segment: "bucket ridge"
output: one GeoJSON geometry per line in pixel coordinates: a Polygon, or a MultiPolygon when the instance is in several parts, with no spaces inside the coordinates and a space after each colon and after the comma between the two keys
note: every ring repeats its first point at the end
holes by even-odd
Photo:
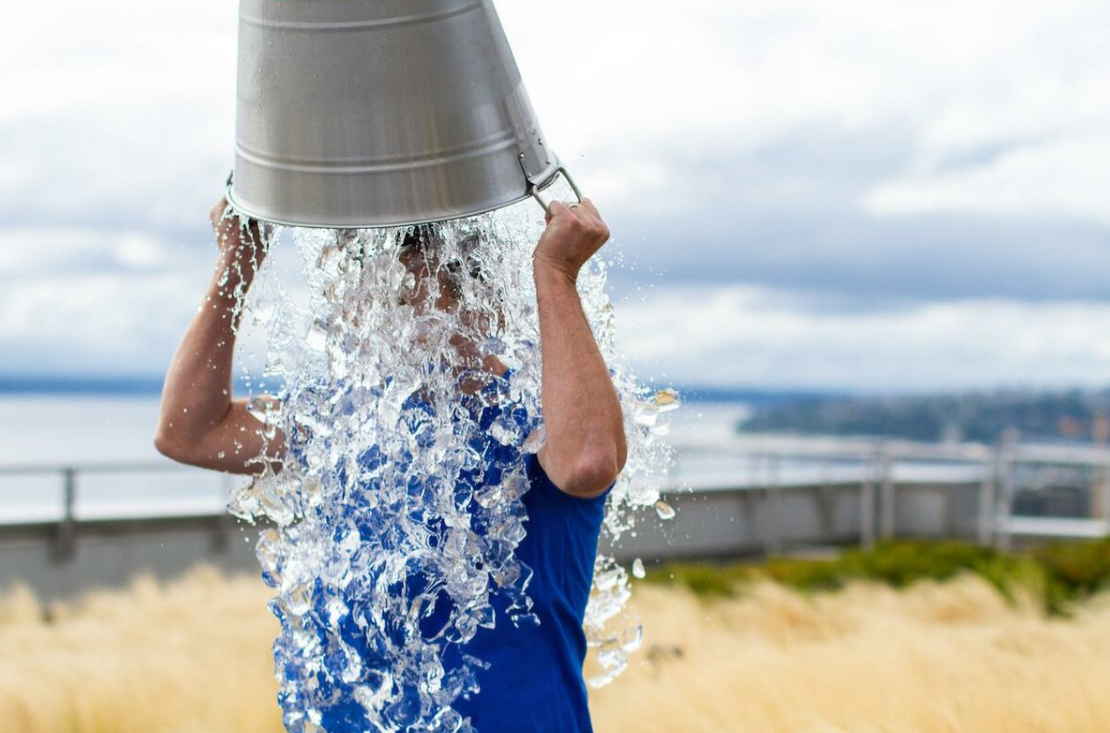
{"type": "Polygon", "coordinates": [[[285,30],[326,31],[336,32],[379,29],[423,23],[446,19],[480,9],[483,4],[480,0],[476,1],[464,6],[430,13],[371,20],[345,21],[284,21],[267,19],[255,16],[240,15],[241,22],[260,27],[285,30]]]}

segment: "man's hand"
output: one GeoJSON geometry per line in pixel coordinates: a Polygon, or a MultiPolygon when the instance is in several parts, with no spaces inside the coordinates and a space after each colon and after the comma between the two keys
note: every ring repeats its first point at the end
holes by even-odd
{"type": "Polygon", "coordinates": [[[225,198],[221,197],[209,212],[209,219],[216,236],[216,241],[220,254],[220,264],[222,268],[231,267],[235,274],[243,275],[249,278],[261,265],[266,256],[268,244],[258,220],[248,219],[245,226],[238,216],[228,211],[229,204],[225,198]]]}
{"type": "Polygon", "coordinates": [[[609,239],[610,232],[597,209],[589,199],[583,199],[581,204],[566,205],[555,201],[548,208],[546,229],[541,237],[534,254],[534,264],[537,269],[549,269],[562,274],[571,281],[575,281],[581,268],[609,239]]]}

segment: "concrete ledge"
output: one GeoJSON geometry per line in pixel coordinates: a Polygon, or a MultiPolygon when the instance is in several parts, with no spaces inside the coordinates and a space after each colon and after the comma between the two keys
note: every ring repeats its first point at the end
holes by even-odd
{"type": "Polygon", "coordinates": [[[1005,533],[1018,536],[1041,537],[1069,539],[1097,539],[1110,535],[1110,522],[1100,519],[1013,516],[999,520],[999,530],[1005,533]]]}
{"type": "MultiPolygon", "coordinates": [[[[886,493],[894,502],[885,513],[878,510],[884,492],[857,482],[778,487],[769,489],[731,488],[667,493],[664,498],[678,510],[675,519],[662,522],[652,509],[645,509],[636,531],[627,533],[616,546],[601,548],[626,563],[638,557],[649,563],[707,558],[724,559],[864,542],[884,536],[977,538],[980,528],[980,484],[890,484],[886,493]]],[[[138,573],[147,572],[166,580],[201,562],[232,572],[259,573],[254,547],[262,525],[253,528],[223,513],[173,517],[83,520],[0,526],[0,588],[24,582],[45,599],[64,598],[97,587],[124,585],[138,573]]]]}

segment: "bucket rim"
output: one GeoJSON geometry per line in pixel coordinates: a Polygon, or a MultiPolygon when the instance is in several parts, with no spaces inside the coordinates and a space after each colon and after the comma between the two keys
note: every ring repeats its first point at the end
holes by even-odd
{"type": "Polygon", "coordinates": [[[560,173],[566,178],[579,202],[584,199],[574,179],[561,163],[556,162],[550,173],[542,182],[538,183],[531,178],[527,178],[527,188],[522,195],[494,206],[481,208],[473,211],[436,218],[363,225],[357,224],[339,226],[322,224],[297,222],[292,220],[278,219],[258,214],[249,206],[243,206],[235,195],[234,188],[234,169],[229,173],[225,186],[225,198],[234,209],[253,219],[279,226],[310,229],[385,229],[456,221],[479,216],[517,204],[530,198],[535,199],[546,213],[548,205],[537,193],[552,186],[560,173]]]}
{"type": "Polygon", "coordinates": [[[532,197],[531,191],[527,191],[521,195],[498,205],[469,212],[440,217],[382,223],[333,225],[301,222],[279,218],[275,218],[259,214],[249,206],[243,205],[235,195],[233,183],[230,177],[225,188],[225,197],[234,209],[256,220],[279,226],[312,229],[384,229],[454,221],[483,215],[521,202],[532,197]]]}

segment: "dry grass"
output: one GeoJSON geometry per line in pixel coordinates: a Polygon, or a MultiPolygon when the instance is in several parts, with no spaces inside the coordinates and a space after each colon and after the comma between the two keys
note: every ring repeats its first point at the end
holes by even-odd
{"type": "MultiPolygon", "coordinates": [[[[1101,597],[1083,607],[1072,621],[1046,621],[1031,603],[1010,607],[982,581],[966,578],[942,585],[918,584],[903,593],[865,584],[810,599],[770,584],[752,587],[743,598],[705,603],[677,588],[638,587],[634,611],[646,625],[645,647],[619,682],[593,695],[597,733],[735,731],[810,733],[901,731],[1110,731],[1110,698],[1103,683],[1110,678],[1110,600],[1101,597]]],[[[274,698],[270,645],[277,626],[264,607],[268,590],[253,578],[227,579],[203,568],[166,587],[141,579],[127,592],[96,593],[77,603],[48,609],[56,621],[44,624],[42,607],[26,592],[10,593],[0,604],[0,729],[14,733],[278,733],[281,729],[274,698]]]]}
{"type": "Polygon", "coordinates": [[[138,578],[127,592],[97,592],[74,604],[49,608],[55,623],[43,624],[42,611],[26,591],[18,591],[0,605],[0,730],[21,733],[269,733],[283,730],[276,705],[270,646],[279,626],[265,607],[268,589],[253,578],[226,579],[212,569],[197,569],[180,581],[163,587],[148,578],[138,578]]]}
{"type": "Polygon", "coordinates": [[[757,586],[744,599],[707,604],[676,590],[640,587],[637,604],[647,630],[646,651],[618,683],[595,694],[595,721],[599,731],[671,732],[768,731],[802,733],[926,731],[1073,732],[1110,730],[1110,699],[1104,684],[1110,677],[1110,605],[1101,600],[1091,603],[1071,621],[1046,621],[1031,601],[1012,609],[982,580],[964,578],[942,585],[923,583],[901,592],[874,585],[855,585],[839,593],[808,598],[774,585],[757,586]]]}

